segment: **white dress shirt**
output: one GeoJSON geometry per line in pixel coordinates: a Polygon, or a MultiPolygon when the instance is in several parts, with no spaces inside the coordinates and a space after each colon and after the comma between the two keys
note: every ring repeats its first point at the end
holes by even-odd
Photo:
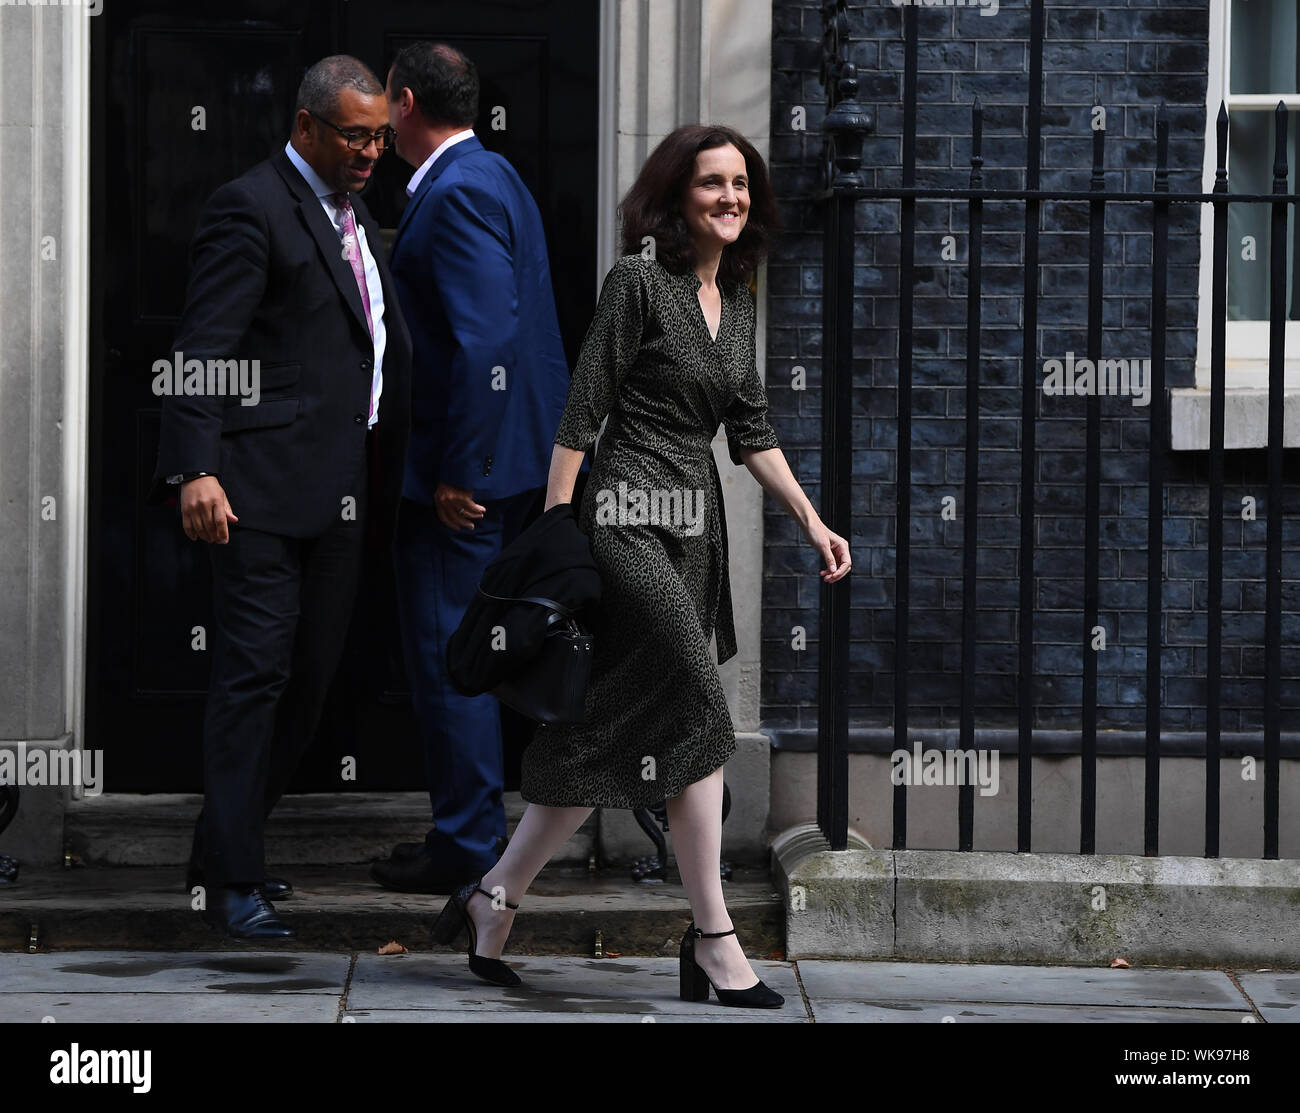
{"type": "MultiPolygon", "coordinates": [[[[382,365],[386,342],[386,331],[383,318],[384,306],[382,286],[376,263],[368,244],[365,229],[358,219],[354,217],[369,298],[373,331],[374,362],[368,428],[373,428],[378,419],[380,397],[383,384],[382,365]]],[[[343,230],[343,210],[333,202],[333,191],[288,142],[284,152],[315,193],[342,242],[343,230]]]]}
{"type": "Polygon", "coordinates": [[[414,173],[406,187],[408,197],[413,196],[425,176],[436,161],[447,149],[475,135],[471,127],[449,136],[425,161],[414,173]]]}

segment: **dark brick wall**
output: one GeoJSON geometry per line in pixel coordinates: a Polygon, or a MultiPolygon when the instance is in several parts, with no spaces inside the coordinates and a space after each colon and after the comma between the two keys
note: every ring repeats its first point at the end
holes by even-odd
{"type": "MultiPolygon", "coordinates": [[[[1209,6],[1203,1],[1048,3],[1041,166],[1043,188],[1087,189],[1093,104],[1107,108],[1107,186],[1145,191],[1153,186],[1155,105],[1168,105],[1172,190],[1199,191],[1204,139],[1209,6]]],[[[915,300],[910,722],[916,727],[957,725],[959,715],[965,374],[966,201],[919,203],[915,300]],[[941,261],[941,236],[956,236],[957,260],[941,261]],[[943,496],[957,498],[958,520],[941,520],[943,496]]],[[[821,15],[817,0],[774,0],[772,171],[787,228],[768,260],[767,380],[773,422],[793,467],[816,505],[820,462],[821,232],[817,204],[824,93],[819,82],[821,15]],[[807,109],[807,132],[792,130],[793,107],[807,109]],[[807,390],[790,387],[795,366],[807,368],[807,390]]],[[[858,208],[855,339],[851,717],[860,726],[892,723],[899,204],[865,201],[858,208]]],[[[980,428],[978,727],[1016,724],[1023,205],[989,203],[984,213],[980,428]]],[[[1024,185],[1029,19],[1026,2],[1004,0],[996,16],[958,8],[919,8],[918,184],[963,187],[969,182],[970,103],[977,94],[984,106],[984,179],[989,187],[1024,185]]],[[[1084,397],[1039,397],[1034,705],[1040,727],[1078,727],[1082,694],[1083,618],[1084,397]]],[[[1109,644],[1099,658],[1099,721],[1102,728],[1140,728],[1145,716],[1148,410],[1124,398],[1103,398],[1100,616],[1109,644]]],[[[1208,472],[1206,453],[1176,453],[1169,458],[1166,496],[1162,716],[1167,730],[1204,728],[1208,472]]],[[[1226,455],[1223,730],[1256,730],[1262,722],[1266,474],[1263,450],[1226,455]],[[1256,498],[1258,521],[1241,521],[1242,496],[1256,498]]],[[[770,727],[807,728],[816,724],[818,560],[791,520],[767,500],[763,612],[763,717],[770,727]],[[792,649],[792,628],[808,630],[808,649],[792,649]]],[[[877,123],[863,153],[871,185],[901,183],[903,13],[888,0],[852,4],[851,56],[877,123]]],[[[1043,206],[1038,361],[1087,351],[1087,204],[1057,203],[1043,206]]],[[[1103,358],[1150,356],[1150,205],[1111,204],[1106,218],[1103,358]]],[[[1194,386],[1200,207],[1174,206],[1170,240],[1167,384],[1194,386]]],[[[1285,523],[1284,677],[1296,677],[1300,660],[1300,521],[1285,523]]],[[[1296,511],[1296,453],[1289,452],[1287,504],[1296,511]]],[[[1300,684],[1284,680],[1283,707],[1300,707],[1300,684]]]]}

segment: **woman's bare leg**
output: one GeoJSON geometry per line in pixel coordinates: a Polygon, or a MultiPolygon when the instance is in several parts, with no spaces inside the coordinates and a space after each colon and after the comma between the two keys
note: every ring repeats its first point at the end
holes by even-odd
{"type": "MultiPolygon", "coordinates": [[[[706,932],[728,931],[733,925],[726,908],[719,868],[722,823],[723,771],[721,767],[666,801],[672,846],[697,929],[706,932]]],[[[745,956],[736,935],[715,939],[696,938],[695,944],[696,960],[711,978],[715,987],[726,989],[745,989],[754,985],[758,979],[745,956]]]]}
{"type": "Polygon", "coordinates": [[[593,809],[589,807],[556,807],[529,803],[500,860],[482,879],[481,889],[504,896],[504,900],[492,900],[480,893],[472,896],[467,906],[477,932],[477,954],[484,957],[500,958],[516,912],[504,906],[505,900],[517,905],[540,871],[585,821],[593,809]]]}

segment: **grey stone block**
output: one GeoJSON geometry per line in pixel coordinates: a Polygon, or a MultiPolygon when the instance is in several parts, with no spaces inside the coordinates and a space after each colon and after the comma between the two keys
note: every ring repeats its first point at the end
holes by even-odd
{"type": "Polygon", "coordinates": [[[856,832],[850,831],[848,850],[833,852],[815,824],[803,824],[783,832],[772,845],[773,884],[784,897],[786,912],[786,955],[790,960],[815,955],[863,958],[891,956],[894,944],[892,909],[893,871],[888,852],[875,851],[856,832]]]}
{"type": "Polygon", "coordinates": [[[1300,939],[1295,932],[1295,914],[1300,898],[1300,864],[1293,861],[1104,855],[978,853],[895,851],[896,957],[1030,962],[1057,961],[1106,964],[1120,955],[1136,965],[1294,964],[1300,960],[1300,939]]]}
{"type": "Polygon", "coordinates": [[[787,893],[787,958],[839,957],[992,962],[1059,962],[1107,965],[1121,956],[1134,965],[1300,965],[1300,940],[1294,929],[1296,907],[1300,904],[1300,862],[1279,860],[933,851],[870,851],[859,838],[846,851],[831,852],[814,824],[790,828],[774,843],[774,882],[787,893]]]}
{"type": "MultiPolygon", "coordinates": [[[[1266,386],[1262,388],[1248,387],[1225,389],[1225,449],[1266,447],[1268,422],[1268,391],[1266,386]]],[[[1170,446],[1175,451],[1208,451],[1210,443],[1210,389],[1180,388],[1170,391],[1170,446]]],[[[1283,396],[1283,444],[1287,447],[1300,447],[1300,391],[1286,390],[1283,396]]]]}
{"type": "MultiPolygon", "coordinates": [[[[20,864],[19,883],[33,867],[48,869],[60,866],[63,861],[63,822],[69,796],[68,790],[61,786],[28,786],[20,788],[19,806],[11,824],[0,837],[0,853],[17,859],[20,864]]],[[[70,739],[66,738],[45,748],[62,749],[70,745],[70,739]]],[[[39,743],[28,743],[26,753],[30,754],[39,743]]],[[[16,749],[1,743],[0,748],[16,749]]]]}
{"type": "MultiPolygon", "coordinates": [[[[3,87],[0,97],[0,124],[27,127],[33,122],[38,85],[34,79],[38,68],[35,50],[38,31],[36,20],[45,14],[41,9],[6,4],[0,7],[0,58],[4,59],[0,71],[0,81],[3,87]]],[[[52,68],[57,70],[58,55],[56,51],[52,68]]]]}

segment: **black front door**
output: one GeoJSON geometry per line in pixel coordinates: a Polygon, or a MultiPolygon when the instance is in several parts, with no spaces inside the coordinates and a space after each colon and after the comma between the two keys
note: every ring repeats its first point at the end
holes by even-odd
{"type": "MultiPolygon", "coordinates": [[[[105,751],[105,786],[111,791],[197,791],[201,789],[201,719],[208,672],[209,581],[206,554],[180,532],[175,507],[149,507],[144,501],[156,454],[160,408],[151,390],[153,361],[169,357],[184,300],[189,242],[202,204],[214,189],[282,147],[287,139],[298,82],[306,67],[326,54],[353,53],[383,77],[395,52],[411,40],[443,40],[465,51],[479,68],[483,96],[476,132],[486,147],[510,159],[538,201],[546,227],[561,332],[572,364],[594,307],[599,32],[597,0],[368,1],[236,0],[219,5],[178,6],[169,0],[114,0],[92,23],[92,242],[90,614],[87,665],[86,746],[105,751]]],[[[402,672],[387,554],[375,553],[320,735],[294,787],[302,791],[419,789],[424,779],[402,672]]],[[[391,153],[384,157],[364,198],[389,236],[399,220],[410,170],[391,153]]],[[[507,729],[517,749],[523,726],[511,719],[507,729]]]]}

